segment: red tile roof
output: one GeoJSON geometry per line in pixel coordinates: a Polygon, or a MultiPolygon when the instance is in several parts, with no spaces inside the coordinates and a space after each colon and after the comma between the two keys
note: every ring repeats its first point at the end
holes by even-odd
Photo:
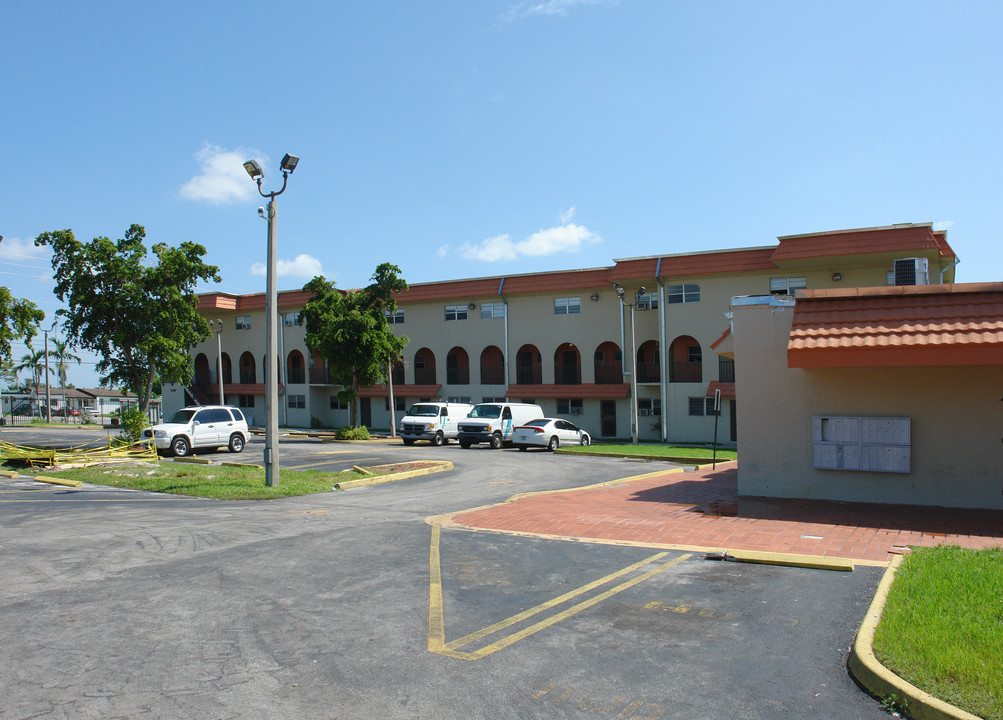
{"type": "Polygon", "coordinates": [[[1003,365],[1003,283],[979,283],[798,291],[788,346],[788,363],[790,367],[954,366],[1003,365]]]}
{"type": "Polygon", "coordinates": [[[946,233],[942,231],[934,232],[931,224],[910,224],[894,226],[834,231],[801,235],[784,236],[779,238],[780,243],[771,259],[776,262],[840,255],[909,252],[927,250],[937,250],[940,257],[954,257],[954,253],[946,241],[946,233]]]}
{"type": "Polygon", "coordinates": [[[606,399],[625,398],[629,396],[630,386],[625,384],[591,384],[569,385],[547,384],[515,384],[508,386],[504,397],[515,398],[543,398],[547,399],[598,398],[606,399]]]}
{"type": "MultiPolygon", "coordinates": [[[[442,388],[442,384],[415,385],[417,384],[395,384],[393,389],[395,397],[436,397],[442,388]]],[[[360,397],[388,397],[388,391],[387,386],[380,384],[368,388],[360,389],[358,393],[360,397]]]]}
{"type": "Polygon", "coordinates": [[[736,387],[734,382],[730,382],[710,381],[705,397],[714,397],[716,390],[720,389],[722,398],[736,398],[736,387]]]}

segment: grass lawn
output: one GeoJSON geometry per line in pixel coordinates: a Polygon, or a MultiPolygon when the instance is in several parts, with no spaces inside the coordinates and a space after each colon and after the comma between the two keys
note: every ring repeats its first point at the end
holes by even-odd
{"type": "MultiPolygon", "coordinates": [[[[704,447],[691,447],[654,444],[641,444],[635,445],[631,443],[615,444],[603,444],[593,444],[587,448],[575,447],[567,447],[562,449],[576,453],[618,455],[626,455],[656,459],[687,458],[712,460],[713,455],[713,449],[704,447]]],[[[718,461],[734,460],[738,457],[736,450],[717,448],[717,457],[718,461]]]]}
{"type": "Polygon", "coordinates": [[[876,631],[874,646],[876,656],[888,668],[909,682],[938,698],[987,720],[1003,720],[1003,561],[1003,549],[997,548],[974,551],[951,546],[915,549],[904,561],[895,576],[884,612],[876,631]]]}
{"type": "MultiPolygon", "coordinates": [[[[335,491],[335,483],[374,477],[354,470],[342,472],[280,470],[278,487],[266,487],[263,467],[236,467],[168,462],[157,464],[139,464],[126,466],[82,468],[43,473],[47,476],[98,484],[142,490],[225,500],[266,499],[335,491]]],[[[384,473],[399,470],[418,469],[410,466],[383,470],[384,473]]],[[[381,470],[375,470],[374,475],[379,474],[381,470]]]]}

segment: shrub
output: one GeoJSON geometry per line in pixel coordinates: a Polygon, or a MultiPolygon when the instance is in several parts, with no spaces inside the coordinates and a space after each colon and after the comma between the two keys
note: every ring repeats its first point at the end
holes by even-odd
{"type": "Polygon", "coordinates": [[[316,416],[311,416],[310,425],[312,429],[323,429],[324,425],[320,418],[316,416]]]}
{"type": "Polygon", "coordinates": [[[136,408],[130,408],[120,413],[120,419],[121,429],[118,437],[125,442],[134,443],[140,439],[143,429],[150,424],[149,420],[145,413],[136,408]]]}
{"type": "Polygon", "coordinates": [[[367,440],[371,439],[368,429],[364,426],[358,427],[344,427],[337,430],[336,434],[336,438],[340,440],[367,440]]]}

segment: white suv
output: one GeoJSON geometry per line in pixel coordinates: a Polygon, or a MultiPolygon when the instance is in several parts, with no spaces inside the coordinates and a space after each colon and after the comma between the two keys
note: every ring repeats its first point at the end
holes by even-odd
{"type": "Polygon", "coordinates": [[[175,413],[167,422],[144,429],[142,438],[153,442],[158,452],[163,454],[170,453],[176,456],[186,456],[195,448],[205,451],[212,451],[225,444],[231,453],[241,453],[248,439],[248,429],[247,422],[241,411],[237,407],[208,405],[183,408],[175,413]]]}

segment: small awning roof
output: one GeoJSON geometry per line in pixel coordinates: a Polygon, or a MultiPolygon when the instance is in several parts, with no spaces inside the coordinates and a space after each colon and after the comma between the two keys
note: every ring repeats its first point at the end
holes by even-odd
{"type": "Polygon", "coordinates": [[[958,366],[1003,365],[1003,283],[974,283],[803,291],[798,291],[788,346],[788,366],[794,368],[849,367],[958,366]]]}

